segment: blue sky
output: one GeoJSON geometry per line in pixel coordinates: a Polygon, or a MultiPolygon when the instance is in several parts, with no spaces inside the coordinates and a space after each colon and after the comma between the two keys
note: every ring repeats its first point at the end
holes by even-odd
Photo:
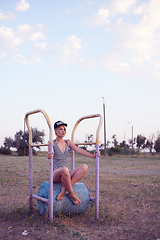
{"type": "MultiPolygon", "coordinates": [[[[98,0],[56,1],[48,0],[44,1],[18,0],[0,0],[0,81],[1,85],[0,104],[1,115],[0,122],[1,129],[0,134],[0,144],[2,145],[5,137],[14,137],[15,132],[23,128],[24,117],[27,112],[37,109],[45,110],[53,123],[57,120],[62,120],[68,123],[67,138],[70,138],[73,126],[80,117],[97,113],[103,114],[103,96],[105,101],[106,111],[107,139],[110,141],[114,133],[119,141],[131,139],[131,128],[133,124],[135,138],[139,134],[143,134],[148,138],[159,131],[160,111],[160,95],[160,0],[112,0],[104,1],[98,0]]],[[[87,134],[95,134],[98,120],[85,120],[77,131],[75,139],[79,141],[85,140],[87,134]]],[[[31,126],[45,131],[48,138],[48,128],[43,118],[39,113],[30,117],[31,126]]],[[[103,142],[103,128],[100,135],[100,141],[103,142]]]]}

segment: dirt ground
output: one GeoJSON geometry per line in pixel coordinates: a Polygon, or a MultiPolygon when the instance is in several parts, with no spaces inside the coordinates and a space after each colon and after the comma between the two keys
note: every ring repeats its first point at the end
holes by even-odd
{"type": "MultiPolygon", "coordinates": [[[[8,156],[0,155],[0,239],[23,239],[27,240],[38,239],[85,239],[93,240],[97,239],[120,240],[147,240],[160,239],[160,156],[124,156],[100,157],[100,195],[99,220],[95,220],[95,207],[93,202],[91,202],[87,211],[81,215],[67,215],[59,214],[55,216],[53,223],[49,222],[48,214],[41,216],[38,210],[37,200],[33,199],[34,209],[30,214],[28,202],[29,194],[29,182],[28,157],[8,156]],[[23,235],[25,230],[28,235],[23,235]]],[[[43,181],[48,181],[48,160],[44,154],[39,154],[39,156],[35,156],[33,160],[33,190],[36,195],[40,185],[43,181]]],[[[86,183],[89,189],[91,198],[95,196],[95,165],[94,160],[82,156],[76,155],[76,165],[86,163],[89,167],[88,171],[82,182],[86,183]]]]}

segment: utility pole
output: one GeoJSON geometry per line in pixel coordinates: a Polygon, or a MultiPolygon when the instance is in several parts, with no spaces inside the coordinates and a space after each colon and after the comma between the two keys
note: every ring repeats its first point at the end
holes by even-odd
{"type": "Polygon", "coordinates": [[[104,97],[102,97],[103,99],[103,110],[104,124],[104,156],[106,156],[106,151],[107,153],[106,148],[106,125],[105,112],[105,108],[104,97]]]}
{"type": "Polygon", "coordinates": [[[130,124],[131,124],[132,128],[132,155],[133,153],[133,124],[129,122],[126,122],[130,124]]]}
{"type": "Polygon", "coordinates": [[[24,120],[24,131],[23,135],[24,137],[23,141],[24,145],[24,157],[25,155],[25,117],[24,120]]]}

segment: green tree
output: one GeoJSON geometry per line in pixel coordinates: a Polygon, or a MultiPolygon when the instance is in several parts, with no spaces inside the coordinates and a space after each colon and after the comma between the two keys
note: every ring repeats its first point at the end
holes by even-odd
{"type": "Polygon", "coordinates": [[[154,150],[155,148],[156,153],[160,153],[160,134],[155,141],[154,146],[154,150]]]}
{"type": "Polygon", "coordinates": [[[113,142],[114,148],[118,147],[118,142],[116,138],[116,137],[115,133],[112,137],[113,141],[112,144],[113,142]]]}
{"type": "MultiPolygon", "coordinates": [[[[24,133],[21,129],[19,132],[16,132],[13,143],[12,147],[15,147],[17,149],[18,155],[22,156],[23,154],[28,155],[29,153],[29,133],[28,131],[24,133]]],[[[43,144],[44,139],[45,135],[44,131],[40,131],[36,128],[32,128],[31,131],[32,129],[32,142],[36,144],[43,144]]],[[[36,148],[40,148],[38,145],[36,148]]]]}
{"type": "Polygon", "coordinates": [[[11,149],[10,148],[12,147],[13,143],[13,139],[10,137],[5,137],[4,143],[3,143],[5,148],[11,149]]]}
{"type": "Polygon", "coordinates": [[[142,135],[137,135],[136,141],[137,143],[136,147],[137,146],[140,150],[140,148],[144,148],[145,144],[144,146],[146,138],[147,137],[145,137],[142,135]]]}
{"type": "MultiPolygon", "coordinates": [[[[93,134],[87,134],[86,137],[85,143],[92,143],[94,140],[93,134]]],[[[87,148],[90,144],[86,145],[85,144],[82,148],[86,150],[87,150],[87,148]]]]}
{"type": "Polygon", "coordinates": [[[150,153],[152,153],[153,145],[153,144],[152,140],[148,139],[147,138],[145,145],[144,143],[143,147],[149,149],[150,153]]]}

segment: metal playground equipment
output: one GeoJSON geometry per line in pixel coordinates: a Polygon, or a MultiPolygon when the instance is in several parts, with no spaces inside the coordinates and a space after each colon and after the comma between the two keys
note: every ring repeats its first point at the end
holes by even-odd
{"type": "MultiPolygon", "coordinates": [[[[49,148],[49,152],[52,153],[53,149],[52,150],[53,136],[53,131],[51,123],[49,118],[47,114],[44,110],[40,109],[36,109],[38,110],[31,111],[25,114],[25,120],[29,133],[29,190],[30,188],[29,197],[29,206],[32,211],[33,206],[32,203],[33,198],[35,198],[46,205],[49,206],[49,220],[53,222],[53,205],[57,203],[55,202],[60,202],[63,200],[59,201],[54,202],[54,198],[53,194],[55,194],[55,189],[58,189],[57,184],[53,183],[53,159],[49,159],[49,184],[47,183],[42,183],[42,184],[45,188],[48,187],[48,191],[45,197],[36,195],[33,192],[33,170],[32,149],[33,147],[42,146],[48,146],[49,148]],[[36,113],[42,113],[44,116],[47,122],[49,129],[49,143],[47,144],[40,144],[36,145],[32,143],[32,133],[28,118],[30,114],[31,115],[36,113]]],[[[102,115],[98,114],[93,114],[95,115],[91,115],[80,118],[76,123],[73,129],[71,139],[73,143],[74,141],[74,135],[78,125],[82,120],[86,119],[99,117],[100,119],[98,127],[96,133],[96,142],[90,143],[74,143],[77,145],[96,145],[96,152],[97,150],[96,159],[95,180],[95,198],[90,198],[88,194],[86,194],[83,183],[77,183],[76,187],[75,185],[75,191],[73,187],[73,189],[76,194],[76,191],[84,191],[87,196],[87,202],[91,201],[95,202],[95,219],[99,219],[99,159],[98,155],[99,149],[99,133],[103,122],[102,115]]],[[[72,203],[73,204],[68,205],[67,206],[68,202],[64,204],[71,212],[72,214],[72,208],[73,209],[77,207],[76,205],[72,203]]],[[[71,168],[74,169],[74,152],[72,149],[71,156],[71,168]]],[[[76,213],[76,208],[73,212],[74,213],[76,213]]],[[[67,200],[65,199],[64,199],[65,202],[67,200]]],[[[81,205],[85,205],[85,203],[83,204],[81,205]]]]}

